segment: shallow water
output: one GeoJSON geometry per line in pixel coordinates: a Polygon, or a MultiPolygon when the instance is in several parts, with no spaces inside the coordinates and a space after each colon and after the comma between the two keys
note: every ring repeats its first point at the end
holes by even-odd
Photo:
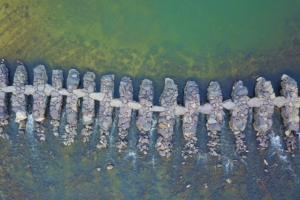
{"type": "MultiPolygon", "coordinates": [[[[134,86],[134,97],[136,101],[140,82],[144,77],[154,81],[156,105],[162,90],[165,77],[173,78],[178,85],[179,91],[178,103],[182,102],[183,90],[186,80],[194,80],[199,84],[202,101],[206,101],[206,88],[211,80],[219,80],[224,98],[229,98],[232,86],[235,81],[242,79],[252,96],[256,77],[263,76],[272,81],[275,90],[278,95],[281,74],[286,73],[300,83],[300,13],[300,2],[295,0],[236,1],[224,2],[187,0],[145,1],[91,0],[87,2],[79,0],[12,0],[8,1],[2,0],[0,4],[0,55],[9,62],[11,82],[16,67],[15,60],[20,59],[24,61],[29,73],[29,83],[32,83],[33,69],[37,64],[45,64],[50,78],[52,69],[57,68],[64,69],[65,79],[69,68],[76,68],[83,74],[89,69],[97,73],[97,89],[101,75],[108,73],[116,73],[115,96],[118,97],[118,87],[121,76],[127,75],[132,77],[134,86]]],[[[198,199],[299,199],[300,153],[298,149],[293,157],[284,151],[282,124],[279,113],[275,113],[269,148],[264,151],[258,151],[250,114],[246,132],[246,143],[249,149],[248,158],[244,159],[235,154],[234,137],[228,126],[229,113],[226,114],[221,135],[221,158],[215,158],[208,155],[206,121],[205,115],[200,114],[197,132],[199,152],[194,158],[185,160],[181,156],[181,149],[185,142],[182,135],[181,118],[176,118],[173,153],[169,159],[161,158],[154,147],[158,135],[154,124],[149,134],[151,141],[148,155],[142,155],[135,146],[138,134],[138,130],[134,123],[134,113],[129,136],[129,146],[126,152],[119,154],[114,144],[117,140],[117,117],[115,117],[109,140],[110,146],[108,150],[97,150],[96,145],[99,135],[97,124],[93,126],[94,132],[88,143],[82,143],[81,123],[73,145],[66,147],[59,138],[54,137],[51,131],[49,112],[47,112],[47,119],[44,123],[47,129],[46,141],[37,142],[30,125],[34,124],[31,117],[27,119],[26,135],[18,135],[14,116],[10,117],[7,131],[10,136],[10,141],[0,138],[0,195],[2,199],[198,199]],[[112,162],[115,166],[113,170],[106,170],[107,162],[112,162]],[[233,180],[231,184],[226,182],[227,177],[233,180]],[[264,158],[268,163],[267,167],[263,162],[264,158]]],[[[62,133],[67,118],[63,115],[60,129],[62,133]]],[[[157,124],[157,115],[153,117],[157,124]]]]}

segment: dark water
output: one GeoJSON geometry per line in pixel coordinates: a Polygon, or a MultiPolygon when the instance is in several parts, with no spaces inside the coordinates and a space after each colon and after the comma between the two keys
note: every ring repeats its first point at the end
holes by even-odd
{"type": "MultiPolygon", "coordinates": [[[[34,122],[31,115],[29,115],[25,135],[16,135],[16,126],[11,119],[8,131],[11,137],[9,141],[1,139],[1,180],[0,190],[2,199],[137,199],[248,199],[298,199],[299,181],[299,150],[297,150],[294,157],[284,152],[282,138],[281,121],[277,111],[274,116],[274,124],[270,136],[271,146],[265,151],[260,151],[256,149],[255,132],[252,127],[252,112],[250,112],[247,127],[245,131],[247,136],[246,143],[249,149],[248,158],[244,159],[235,154],[234,135],[230,131],[228,125],[228,112],[226,116],[221,135],[221,158],[209,157],[206,143],[208,139],[205,124],[205,116],[201,115],[199,121],[197,135],[199,142],[199,154],[195,158],[184,160],[181,156],[181,149],[184,144],[181,128],[181,119],[177,116],[175,125],[174,144],[174,152],[169,159],[161,158],[151,141],[149,155],[142,155],[135,146],[137,139],[138,130],[135,125],[135,119],[136,111],[132,116],[132,124],[129,137],[129,146],[125,153],[118,153],[115,144],[117,140],[116,117],[111,132],[110,141],[112,145],[106,150],[97,150],[95,141],[98,140],[98,135],[87,143],[82,142],[82,136],[78,135],[74,144],[67,147],[63,145],[60,139],[51,134],[49,119],[44,124],[49,127],[46,141],[38,142],[32,128],[34,122]],[[109,171],[105,168],[109,162],[114,164],[115,168],[109,171]],[[268,162],[268,166],[263,163],[264,158],[268,162]],[[225,179],[230,179],[232,183],[228,183],[225,179]],[[96,170],[100,167],[101,171],[96,170]]],[[[157,133],[154,125],[150,132],[150,137],[152,141],[156,141],[157,133]]],[[[66,121],[62,119],[62,127],[66,121]]],[[[157,119],[154,115],[154,124],[157,119]]]]}
{"type": "MultiPolygon", "coordinates": [[[[179,88],[178,102],[182,102],[183,89],[187,80],[194,80],[199,84],[202,101],[206,101],[206,88],[212,79],[220,82],[224,97],[229,98],[233,84],[241,78],[253,96],[255,77],[262,76],[272,81],[275,91],[279,94],[281,74],[286,73],[300,83],[300,2],[295,0],[235,1],[224,2],[187,0],[163,1],[117,1],[91,0],[87,2],[79,0],[48,1],[44,0],[1,0],[0,5],[0,56],[7,59],[12,79],[16,67],[15,60],[20,59],[25,62],[32,84],[33,68],[38,64],[45,64],[50,78],[52,69],[56,68],[63,69],[66,77],[68,68],[76,68],[83,74],[90,69],[97,74],[97,89],[101,75],[108,73],[116,73],[116,98],[120,78],[125,75],[132,77],[134,85],[134,97],[136,101],[141,79],[148,78],[154,81],[156,105],[162,89],[165,77],[173,78],[179,88]]],[[[109,140],[110,148],[106,150],[97,150],[96,145],[99,135],[99,127],[95,124],[93,128],[94,132],[88,143],[82,143],[81,123],[74,144],[67,147],[63,145],[61,139],[54,137],[51,131],[49,112],[47,112],[47,120],[43,123],[47,128],[46,141],[37,141],[32,128],[34,123],[31,117],[27,119],[26,135],[17,135],[17,126],[12,115],[7,130],[11,140],[0,139],[0,195],[2,199],[247,199],[299,199],[300,153],[297,149],[294,157],[284,152],[282,124],[279,113],[275,111],[270,146],[266,151],[257,151],[254,131],[250,112],[246,133],[246,141],[249,151],[246,160],[235,154],[234,137],[228,126],[229,113],[226,114],[221,135],[221,158],[215,158],[208,155],[207,140],[206,119],[205,115],[200,115],[197,132],[199,152],[193,159],[183,160],[181,150],[185,143],[182,134],[180,117],[176,119],[174,139],[174,151],[170,159],[160,158],[154,146],[157,136],[155,122],[149,134],[151,139],[149,155],[141,155],[135,147],[138,134],[133,113],[129,137],[129,146],[126,152],[120,154],[115,147],[117,139],[117,117],[115,117],[109,140]],[[114,164],[115,168],[109,171],[105,168],[110,161],[114,164]],[[264,158],[268,164],[264,165],[264,158]]],[[[67,120],[63,114],[60,130],[62,131],[67,120]]],[[[157,122],[157,115],[153,120],[157,122]]]]}

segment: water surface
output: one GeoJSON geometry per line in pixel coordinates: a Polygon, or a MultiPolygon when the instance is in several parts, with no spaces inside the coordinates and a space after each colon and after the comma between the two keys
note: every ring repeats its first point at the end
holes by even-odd
{"type": "MultiPolygon", "coordinates": [[[[108,73],[116,74],[116,91],[121,77],[127,75],[133,78],[136,101],[139,83],[144,77],[154,81],[156,105],[163,86],[165,76],[173,78],[179,87],[178,101],[182,102],[183,90],[186,80],[194,80],[199,84],[202,102],[206,100],[206,88],[211,80],[218,80],[221,84],[224,97],[229,98],[232,86],[235,81],[242,79],[253,96],[255,77],[263,76],[271,80],[278,95],[281,74],[286,73],[300,82],[300,13],[300,2],[295,0],[233,1],[207,1],[185,0],[145,1],[91,0],[87,1],[75,0],[8,0],[0,2],[0,55],[7,60],[12,78],[16,67],[15,60],[20,59],[25,62],[32,84],[33,68],[40,63],[45,64],[50,76],[51,69],[57,68],[64,69],[65,76],[69,68],[77,68],[82,74],[89,70],[95,71],[98,81],[101,75],[108,73]]],[[[114,146],[117,139],[117,117],[111,130],[110,148],[105,151],[95,148],[99,136],[98,127],[94,124],[94,133],[88,143],[83,143],[80,134],[75,138],[76,142],[72,146],[66,147],[59,138],[52,136],[48,113],[44,124],[48,129],[46,141],[38,142],[32,128],[34,124],[29,114],[25,135],[17,135],[17,125],[11,115],[7,131],[10,136],[10,141],[0,139],[0,195],[2,199],[202,199],[299,199],[299,181],[300,153],[298,149],[293,157],[284,151],[282,124],[278,111],[274,115],[274,125],[270,135],[271,145],[265,152],[256,149],[255,132],[252,127],[252,116],[250,112],[246,133],[246,142],[249,149],[248,158],[244,159],[235,154],[234,137],[228,126],[228,112],[224,122],[221,137],[221,158],[214,158],[208,155],[207,140],[206,119],[205,115],[200,115],[197,132],[199,153],[195,158],[184,160],[181,156],[181,149],[184,144],[181,127],[181,119],[177,117],[174,138],[174,151],[170,159],[161,158],[154,147],[157,136],[155,122],[150,133],[151,140],[149,155],[141,155],[135,147],[138,131],[134,124],[134,114],[129,137],[130,146],[125,153],[119,154],[114,146]],[[116,166],[110,171],[106,170],[107,162],[111,162],[116,166]],[[233,181],[230,185],[225,179],[229,178],[233,181]],[[265,158],[269,165],[262,163],[265,158]]],[[[61,129],[62,131],[67,120],[63,114],[61,129]]]]}

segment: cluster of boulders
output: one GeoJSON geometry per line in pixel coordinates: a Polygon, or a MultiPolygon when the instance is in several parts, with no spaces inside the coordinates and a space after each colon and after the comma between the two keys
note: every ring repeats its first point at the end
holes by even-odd
{"type": "Polygon", "coordinates": [[[297,148],[296,145],[298,136],[296,133],[299,129],[299,109],[300,105],[298,94],[298,89],[297,82],[292,78],[284,74],[282,77],[281,88],[282,86],[281,95],[283,96],[287,99],[283,107],[281,107],[281,114],[285,128],[286,128],[285,135],[284,139],[286,143],[286,148],[287,152],[292,152],[297,148]]]}
{"type": "Polygon", "coordinates": [[[62,135],[63,143],[66,145],[70,145],[74,142],[74,138],[77,134],[78,112],[77,108],[78,106],[78,96],[72,92],[74,91],[72,90],[76,90],[78,86],[80,81],[79,72],[74,69],[70,69],[69,72],[67,80],[67,89],[69,93],[66,100],[66,112],[67,120],[68,124],[66,125],[64,134],[62,135]]]}
{"type": "Polygon", "coordinates": [[[147,154],[149,147],[150,140],[148,135],[148,131],[150,131],[152,123],[152,117],[153,111],[152,113],[151,109],[153,105],[154,92],[153,90],[152,81],[145,79],[140,86],[140,89],[138,99],[139,97],[139,102],[142,106],[143,107],[138,110],[138,115],[136,123],[137,126],[140,131],[140,133],[137,146],[139,150],[145,154],[147,154]]]}
{"type": "Polygon", "coordinates": [[[63,74],[62,70],[53,70],[52,77],[52,86],[54,89],[51,94],[50,107],[50,114],[52,118],[51,123],[53,127],[53,133],[55,137],[59,136],[59,132],[58,132],[60,124],[60,120],[62,108],[63,97],[59,92],[59,90],[61,90],[63,86],[63,74]]]}
{"type": "MultiPolygon", "coordinates": [[[[33,117],[36,122],[40,122],[44,120],[45,118],[45,112],[48,98],[44,91],[45,91],[47,82],[48,82],[48,78],[44,65],[40,65],[33,69],[34,73],[33,88],[34,89],[33,98],[33,117]]],[[[35,131],[36,134],[40,140],[45,140],[45,134],[43,130],[44,130],[41,123],[38,124],[39,128],[36,128],[35,131]]]]}
{"type": "Polygon", "coordinates": [[[242,81],[239,81],[234,84],[232,94],[231,93],[233,103],[235,104],[235,107],[230,111],[231,115],[229,123],[230,128],[234,133],[236,139],[235,144],[236,142],[236,152],[238,153],[242,153],[246,151],[247,151],[247,147],[244,142],[245,134],[242,132],[245,130],[247,122],[249,108],[248,103],[247,105],[249,99],[248,94],[248,89],[243,85],[242,81]]]}
{"type": "Polygon", "coordinates": [[[109,130],[112,125],[112,116],[113,108],[110,104],[111,100],[113,99],[114,89],[114,78],[115,76],[111,74],[107,75],[102,76],[101,81],[101,93],[105,94],[103,101],[100,102],[99,109],[99,118],[100,136],[100,141],[97,145],[97,148],[101,149],[102,148],[107,148],[108,146],[108,142],[109,130]]]}
{"type": "Polygon", "coordinates": [[[207,97],[211,106],[211,110],[210,114],[207,115],[207,121],[206,125],[208,130],[208,136],[210,136],[210,140],[207,144],[209,147],[210,152],[209,153],[214,156],[218,156],[217,150],[220,145],[220,138],[219,131],[221,131],[222,127],[223,118],[225,113],[224,114],[222,103],[223,98],[220,86],[218,82],[212,81],[214,82],[211,82],[207,90],[208,92],[207,97]]]}
{"type": "Polygon", "coordinates": [[[80,90],[84,93],[82,105],[82,111],[83,115],[82,122],[85,126],[82,130],[81,135],[83,135],[83,142],[89,141],[89,137],[92,133],[92,124],[94,123],[95,111],[95,100],[89,97],[89,94],[93,92],[94,92],[96,86],[95,79],[95,74],[92,72],[88,72],[84,75],[83,80],[83,89],[80,90]]]}
{"type": "MultiPolygon", "coordinates": [[[[4,139],[8,139],[9,138],[8,134],[4,132],[3,127],[4,126],[8,124],[8,120],[7,120],[9,116],[7,110],[7,94],[4,92],[3,92],[0,90],[0,136],[4,138],[4,139]]],[[[0,89],[8,85],[8,70],[6,66],[3,62],[4,62],[3,58],[0,65],[0,89]]]]}
{"type": "Polygon", "coordinates": [[[184,92],[184,104],[187,109],[184,116],[183,117],[183,125],[182,123],[183,134],[184,138],[187,142],[182,150],[182,156],[183,156],[185,160],[187,157],[191,157],[197,153],[198,151],[198,147],[196,146],[197,140],[196,133],[199,114],[199,112],[197,112],[197,108],[200,106],[200,102],[199,89],[197,84],[193,81],[188,81],[185,87],[184,92]]]}
{"type": "Polygon", "coordinates": [[[269,143],[269,139],[268,135],[272,126],[273,122],[272,120],[272,116],[274,112],[274,105],[273,101],[275,97],[274,91],[270,81],[266,81],[263,77],[259,77],[256,84],[255,89],[255,95],[259,100],[259,107],[254,107],[254,115],[253,117],[254,121],[253,126],[254,128],[257,132],[256,138],[259,142],[259,149],[263,149],[267,148],[269,143]]]}
{"type": "Polygon", "coordinates": [[[132,81],[127,77],[123,77],[120,82],[119,92],[122,105],[120,108],[119,115],[118,114],[119,119],[118,123],[119,131],[118,130],[119,139],[116,145],[118,149],[119,152],[122,152],[127,146],[126,136],[128,135],[128,130],[130,126],[131,117],[132,109],[128,107],[128,102],[133,100],[133,90],[132,81]]]}
{"type": "Polygon", "coordinates": [[[174,133],[175,117],[175,107],[177,106],[177,102],[178,90],[177,86],[172,79],[168,78],[165,79],[165,84],[163,92],[160,97],[160,104],[164,107],[164,111],[163,111],[159,113],[158,124],[158,131],[159,135],[157,140],[155,146],[157,150],[161,156],[170,157],[172,150],[173,145],[172,142],[172,137],[174,133]]]}
{"type": "Polygon", "coordinates": [[[27,114],[26,107],[27,109],[27,97],[24,92],[26,87],[24,86],[28,84],[28,76],[27,71],[23,63],[18,61],[17,63],[18,65],[14,77],[13,88],[14,86],[14,91],[12,91],[12,96],[11,100],[12,104],[12,109],[16,116],[15,121],[20,124],[19,125],[19,133],[25,133],[27,114]]]}

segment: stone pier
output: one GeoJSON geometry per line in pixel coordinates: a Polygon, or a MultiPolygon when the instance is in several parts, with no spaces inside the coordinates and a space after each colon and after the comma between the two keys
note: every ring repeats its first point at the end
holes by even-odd
{"type": "Polygon", "coordinates": [[[132,109],[129,107],[128,103],[133,100],[133,90],[132,81],[127,77],[123,77],[121,80],[119,89],[120,97],[121,104],[118,119],[119,117],[118,125],[119,129],[118,133],[119,137],[119,140],[116,145],[118,149],[119,152],[122,152],[127,146],[128,141],[126,137],[127,137],[130,125],[132,109]]]}
{"type": "Polygon", "coordinates": [[[98,144],[97,143],[97,148],[101,149],[102,148],[106,148],[108,147],[108,143],[109,129],[111,128],[113,119],[112,120],[113,105],[112,107],[110,102],[113,98],[114,92],[114,77],[116,76],[109,74],[111,75],[106,75],[102,76],[101,81],[101,93],[105,94],[103,99],[100,103],[99,108],[99,118],[100,136],[100,140],[98,144]]]}
{"type": "Polygon", "coordinates": [[[51,123],[53,127],[53,133],[55,137],[59,136],[59,132],[58,131],[60,123],[61,113],[62,109],[63,95],[62,95],[58,92],[61,90],[63,90],[63,83],[64,77],[63,79],[63,74],[62,70],[53,70],[52,75],[52,85],[54,90],[51,92],[50,109],[50,115],[52,118],[51,123]]]}
{"type": "Polygon", "coordinates": [[[236,152],[238,153],[242,153],[247,151],[246,146],[244,142],[244,138],[247,136],[242,132],[245,130],[247,122],[249,108],[248,103],[247,105],[249,99],[248,94],[248,89],[244,86],[242,81],[239,81],[234,84],[232,94],[231,93],[233,104],[234,102],[235,106],[230,112],[231,113],[229,125],[230,129],[232,130],[235,136],[236,140],[235,142],[236,146],[236,152]]]}
{"type": "Polygon", "coordinates": [[[95,74],[92,72],[88,72],[84,75],[83,80],[83,89],[81,89],[81,90],[84,95],[83,94],[82,108],[82,112],[83,116],[82,121],[83,125],[85,125],[81,133],[83,136],[83,140],[84,142],[89,141],[89,137],[92,133],[92,124],[94,123],[95,113],[95,100],[90,97],[89,95],[95,91],[96,84],[95,81],[95,74]]]}
{"type": "Polygon", "coordinates": [[[148,152],[150,140],[148,134],[151,128],[152,122],[152,117],[153,113],[151,110],[153,106],[154,93],[152,83],[153,82],[145,78],[140,86],[139,97],[138,95],[139,102],[142,108],[138,110],[138,114],[137,118],[136,123],[137,126],[140,131],[140,133],[137,146],[139,150],[145,154],[149,153],[148,152]]]}
{"type": "Polygon", "coordinates": [[[164,106],[164,111],[163,111],[159,113],[158,124],[158,131],[159,135],[157,140],[155,146],[161,156],[170,157],[172,150],[173,145],[172,142],[172,137],[174,133],[175,117],[175,111],[177,104],[178,89],[173,80],[169,78],[165,78],[165,86],[163,92],[160,97],[160,103],[163,108],[164,106]]]}
{"type": "Polygon", "coordinates": [[[78,70],[72,69],[69,72],[67,80],[67,90],[69,94],[68,95],[66,101],[66,109],[67,121],[68,123],[65,128],[65,132],[62,136],[63,142],[66,145],[70,145],[74,142],[74,138],[77,134],[78,113],[78,104],[79,100],[77,95],[73,93],[74,89],[75,91],[79,85],[80,79],[78,70]]]}
{"type": "MultiPolygon", "coordinates": [[[[0,136],[5,139],[9,139],[9,138],[8,134],[5,133],[3,129],[3,126],[5,126],[8,124],[8,120],[7,120],[9,116],[8,113],[7,106],[8,94],[0,90],[0,136]]],[[[5,64],[3,58],[0,65],[0,89],[1,89],[8,86],[8,70],[5,64]]]]}
{"type": "Polygon", "coordinates": [[[182,123],[183,134],[184,138],[187,142],[182,150],[182,155],[184,158],[191,157],[197,153],[198,151],[197,143],[197,139],[196,135],[199,112],[197,112],[197,108],[201,107],[200,106],[200,98],[198,85],[193,81],[188,81],[185,87],[184,92],[184,104],[187,109],[183,117],[183,125],[182,123]]]}
{"type": "Polygon", "coordinates": [[[12,110],[14,113],[16,117],[15,118],[15,122],[19,123],[19,133],[25,133],[24,131],[26,126],[27,112],[27,104],[28,100],[27,99],[27,95],[25,95],[25,87],[28,83],[28,76],[27,71],[25,67],[22,62],[17,62],[18,65],[15,73],[14,78],[13,86],[9,87],[10,91],[8,92],[12,92],[12,96],[11,100],[12,106],[12,110]]]}
{"type": "Polygon", "coordinates": [[[272,126],[273,122],[272,120],[272,116],[274,112],[274,105],[273,100],[275,99],[275,95],[270,81],[266,81],[263,77],[259,77],[256,84],[255,89],[255,95],[258,99],[259,101],[258,106],[260,107],[255,107],[254,110],[254,115],[253,117],[254,121],[253,126],[254,128],[257,132],[256,138],[259,142],[259,146],[258,147],[259,149],[263,149],[267,148],[269,143],[269,139],[268,135],[272,126]]]}
{"type": "Polygon", "coordinates": [[[137,144],[137,148],[144,154],[148,153],[150,141],[148,133],[151,128],[153,112],[158,112],[158,137],[155,146],[161,156],[170,157],[172,152],[172,141],[176,116],[183,117],[182,130],[186,143],[182,150],[182,155],[184,159],[198,153],[196,132],[199,112],[207,115],[207,127],[210,140],[208,144],[211,155],[218,156],[218,149],[224,114],[223,108],[230,110],[231,114],[229,124],[236,138],[237,152],[241,154],[247,150],[243,140],[245,136],[244,132],[247,122],[248,110],[254,107],[254,128],[257,132],[257,138],[260,150],[268,147],[268,134],[272,126],[272,116],[274,112],[274,106],[280,108],[284,126],[286,147],[287,152],[295,152],[299,127],[299,114],[300,100],[298,94],[298,87],[296,81],[287,75],[282,75],[282,85],[281,96],[275,97],[271,82],[261,77],[257,79],[255,90],[255,97],[250,99],[248,95],[248,91],[241,80],[234,84],[231,99],[223,101],[220,85],[216,81],[211,82],[207,90],[208,102],[201,105],[198,86],[195,81],[188,81],[184,90],[184,107],[177,104],[178,88],[171,78],[165,78],[165,86],[160,97],[160,106],[153,105],[154,91],[151,80],[144,79],[141,84],[138,98],[139,102],[133,101],[133,90],[132,81],[127,76],[121,79],[119,90],[120,98],[114,98],[114,75],[104,75],[101,79],[101,92],[95,92],[95,73],[87,72],[83,78],[83,89],[78,88],[80,80],[78,71],[74,69],[69,70],[67,81],[67,89],[63,89],[63,75],[61,70],[53,70],[52,77],[52,86],[48,84],[48,79],[44,65],[40,65],[33,69],[34,75],[33,85],[28,85],[28,77],[26,69],[22,62],[18,62],[12,86],[8,86],[8,71],[2,60],[0,64],[0,133],[2,137],[9,138],[3,134],[3,126],[7,125],[8,114],[7,107],[7,93],[12,93],[11,101],[12,111],[15,116],[15,120],[19,125],[20,132],[24,132],[27,116],[27,95],[33,95],[33,117],[37,124],[35,128],[40,140],[45,140],[45,134],[41,124],[45,117],[45,112],[48,105],[48,96],[51,96],[49,112],[52,119],[53,131],[54,136],[59,136],[58,130],[62,110],[63,96],[66,96],[66,110],[67,124],[64,132],[61,136],[65,145],[70,145],[77,134],[78,114],[79,99],[82,98],[82,122],[84,126],[82,133],[85,141],[89,141],[89,136],[92,132],[91,128],[95,120],[95,101],[99,101],[99,115],[100,141],[96,148],[108,148],[108,142],[109,130],[112,125],[112,114],[114,106],[120,108],[118,115],[119,140],[116,145],[120,153],[126,149],[128,132],[130,126],[133,109],[138,111],[136,125],[140,132],[137,144]]]}
{"type": "Polygon", "coordinates": [[[220,144],[220,135],[219,135],[222,128],[222,125],[224,114],[222,102],[223,99],[220,86],[218,82],[211,82],[207,90],[208,90],[207,98],[208,98],[211,109],[210,113],[207,116],[207,121],[206,125],[209,132],[208,131],[208,136],[210,136],[210,140],[207,145],[209,146],[210,152],[211,155],[216,156],[218,155],[217,150],[220,144]]]}
{"type": "MultiPolygon", "coordinates": [[[[42,120],[43,122],[45,118],[45,113],[49,94],[48,93],[46,94],[48,85],[46,86],[48,82],[48,78],[44,65],[40,65],[33,69],[34,73],[34,75],[33,86],[29,86],[29,87],[33,87],[34,90],[32,94],[33,98],[33,108],[32,115],[33,113],[33,118],[36,122],[35,132],[39,139],[41,140],[45,140],[46,135],[45,134],[45,129],[42,124],[42,120]]],[[[26,89],[29,90],[28,86],[26,89]]]]}
{"type": "Polygon", "coordinates": [[[286,143],[286,148],[287,152],[292,152],[292,154],[297,147],[296,145],[297,143],[298,136],[296,133],[299,129],[299,110],[300,104],[298,94],[298,87],[296,81],[292,78],[284,74],[282,77],[281,88],[282,86],[281,95],[285,97],[285,102],[283,106],[281,108],[281,116],[282,116],[285,129],[285,135],[284,139],[286,143]]]}

